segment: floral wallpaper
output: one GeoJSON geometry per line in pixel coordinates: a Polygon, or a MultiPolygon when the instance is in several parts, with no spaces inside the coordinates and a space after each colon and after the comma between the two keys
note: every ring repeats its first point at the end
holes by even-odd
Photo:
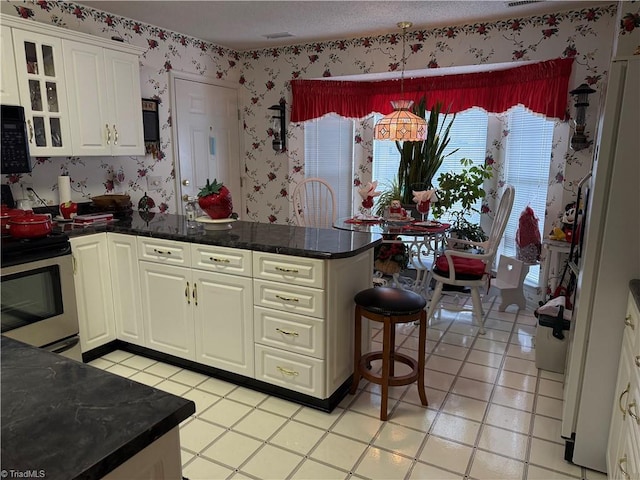
{"type": "MultiPolygon", "coordinates": [[[[236,83],[239,87],[243,128],[241,143],[241,170],[243,174],[243,191],[233,197],[242,196],[243,211],[239,212],[244,219],[263,222],[294,223],[289,194],[304,175],[303,125],[289,125],[287,152],[275,153],[271,147],[270,106],[285,101],[289,110],[291,101],[289,80],[293,78],[314,78],[394,71],[401,69],[402,43],[399,31],[380,36],[346,39],[240,52],[234,51],[174,32],[68,2],[27,0],[20,2],[3,1],[0,6],[2,12],[107,38],[118,36],[127,42],[147,48],[141,59],[142,95],[160,100],[161,143],[157,153],[138,157],[38,158],[31,175],[4,177],[18,195],[25,182],[31,183],[42,198],[57,203],[56,176],[69,173],[77,200],[111,191],[128,191],[135,202],[145,193],[148,174],[163,178],[160,192],[149,192],[161,211],[176,212],[178,207],[175,191],[168,85],[170,70],[201,74],[236,83]]],[[[597,91],[587,112],[587,136],[593,140],[597,116],[598,96],[603,90],[614,45],[628,49],[640,30],[638,23],[640,7],[638,2],[623,2],[619,12],[615,3],[551,14],[407,32],[407,70],[530,60],[537,61],[560,57],[575,57],[572,87],[585,82],[597,91]]],[[[566,123],[557,127],[549,181],[548,216],[550,223],[558,218],[563,207],[575,195],[576,183],[591,167],[592,148],[574,152],[569,148],[570,128],[566,123]]],[[[372,156],[372,125],[369,120],[358,123],[354,139],[357,166],[354,184],[370,179],[372,156]]],[[[487,158],[500,163],[500,142],[488,148],[487,158]]],[[[567,96],[567,110],[574,116],[573,101],[567,96]]]]}

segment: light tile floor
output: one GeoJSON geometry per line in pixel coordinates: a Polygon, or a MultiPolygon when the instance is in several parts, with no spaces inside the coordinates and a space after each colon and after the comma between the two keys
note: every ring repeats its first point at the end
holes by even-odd
{"type": "MultiPolygon", "coordinates": [[[[190,479],[512,479],[532,480],[563,479],[604,479],[605,475],[563,461],[564,444],[559,435],[562,401],[562,375],[536,369],[533,341],[536,319],[531,312],[497,312],[497,303],[491,301],[485,305],[487,334],[482,336],[471,322],[471,313],[444,311],[429,328],[425,377],[429,407],[422,408],[415,385],[392,388],[389,401],[389,421],[379,421],[380,388],[363,380],[356,395],[348,395],[331,414],[325,413],[213,378],[122,351],[115,351],[90,363],[95,366],[192,400],[196,403],[196,414],[181,424],[183,475],[190,479]]],[[[400,351],[414,355],[417,348],[417,327],[408,324],[400,326],[397,336],[400,351]]],[[[380,331],[374,329],[374,348],[379,345],[380,331]]]]}

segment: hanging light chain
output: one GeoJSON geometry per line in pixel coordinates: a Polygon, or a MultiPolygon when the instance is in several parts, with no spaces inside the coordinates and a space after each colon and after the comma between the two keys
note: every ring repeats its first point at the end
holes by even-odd
{"type": "Polygon", "coordinates": [[[412,26],[412,22],[400,22],[396,25],[402,29],[402,54],[401,61],[402,65],[401,70],[401,97],[404,98],[404,75],[406,60],[406,35],[407,29],[412,26]]]}

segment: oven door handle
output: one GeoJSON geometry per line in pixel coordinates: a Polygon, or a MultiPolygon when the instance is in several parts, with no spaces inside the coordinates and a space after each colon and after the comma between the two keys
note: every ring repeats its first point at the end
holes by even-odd
{"type": "Polygon", "coordinates": [[[69,350],[76,346],[79,342],[79,336],[74,336],[60,342],[44,347],[44,349],[53,353],[60,354],[69,350]]]}

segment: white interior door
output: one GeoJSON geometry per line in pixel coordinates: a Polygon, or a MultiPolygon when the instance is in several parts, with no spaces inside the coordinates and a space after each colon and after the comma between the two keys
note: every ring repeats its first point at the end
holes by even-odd
{"type": "Polygon", "coordinates": [[[177,194],[179,211],[184,212],[185,195],[195,196],[208,179],[222,181],[229,189],[231,193],[235,212],[242,215],[240,171],[238,109],[238,93],[236,88],[206,83],[202,80],[174,77],[175,121],[179,170],[176,174],[178,183],[177,194]]]}

